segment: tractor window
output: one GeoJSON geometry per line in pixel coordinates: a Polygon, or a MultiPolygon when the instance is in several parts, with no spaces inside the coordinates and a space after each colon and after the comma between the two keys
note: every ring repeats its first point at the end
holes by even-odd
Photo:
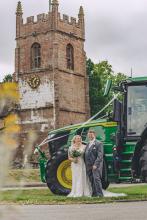
{"type": "Polygon", "coordinates": [[[93,127],[86,127],[82,129],[80,134],[82,137],[83,142],[88,142],[88,138],[87,134],[89,130],[90,129],[95,130],[96,134],[96,138],[99,140],[104,141],[105,139],[105,134],[104,130],[102,126],[97,126],[93,127]]]}
{"type": "Polygon", "coordinates": [[[88,141],[87,135],[89,128],[89,127],[86,127],[82,129],[81,135],[83,143],[89,142],[88,141]]]}
{"type": "Polygon", "coordinates": [[[54,140],[50,142],[49,143],[49,150],[51,155],[55,152],[57,152],[61,147],[61,149],[65,147],[66,146],[68,141],[69,135],[70,132],[68,131],[64,131],[66,132],[63,132],[55,134],[56,135],[52,138],[56,140],[54,140]]]}
{"type": "Polygon", "coordinates": [[[141,85],[139,86],[132,86],[128,87],[127,107],[127,135],[130,136],[140,136],[147,124],[147,85],[141,85]]]}
{"type": "Polygon", "coordinates": [[[93,130],[96,132],[96,138],[101,141],[103,142],[105,139],[105,131],[102,126],[97,126],[89,128],[93,130]]]}
{"type": "Polygon", "coordinates": [[[78,129],[76,133],[82,137],[82,139],[83,143],[87,141],[87,133],[89,129],[89,127],[86,127],[78,129]]]}

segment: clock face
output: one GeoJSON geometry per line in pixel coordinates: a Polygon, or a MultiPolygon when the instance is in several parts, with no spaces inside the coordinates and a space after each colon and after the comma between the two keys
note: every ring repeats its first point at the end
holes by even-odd
{"type": "Polygon", "coordinates": [[[36,89],[40,84],[40,78],[39,77],[34,75],[35,76],[31,76],[27,81],[29,85],[32,89],[36,89]]]}

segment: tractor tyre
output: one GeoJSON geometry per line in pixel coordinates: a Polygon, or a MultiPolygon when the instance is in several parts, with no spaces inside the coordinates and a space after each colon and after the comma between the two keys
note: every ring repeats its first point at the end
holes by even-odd
{"type": "MultiPolygon", "coordinates": [[[[47,163],[46,168],[46,182],[48,187],[51,191],[53,193],[59,195],[67,195],[70,193],[72,185],[71,165],[71,163],[68,159],[68,156],[67,149],[64,150],[60,151],[59,151],[55,154],[53,156],[47,163]]],[[[108,177],[107,172],[107,168],[105,160],[104,161],[103,165],[102,180],[102,185],[103,189],[107,189],[109,185],[108,177]]]]}
{"type": "Polygon", "coordinates": [[[51,191],[53,193],[59,195],[66,195],[70,193],[71,189],[72,182],[71,177],[71,164],[69,160],[68,159],[68,151],[69,150],[65,149],[61,151],[59,151],[55,154],[52,157],[47,163],[46,168],[46,182],[48,187],[51,191]]]}
{"type": "Polygon", "coordinates": [[[104,190],[108,188],[109,184],[110,184],[108,180],[108,176],[107,167],[105,159],[104,158],[103,165],[102,178],[102,187],[104,190]]]}
{"type": "Polygon", "coordinates": [[[141,150],[141,153],[140,160],[139,163],[140,161],[140,166],[142,181],[146,183],[147,183],[147,144],[143,146],[141,150]]]}

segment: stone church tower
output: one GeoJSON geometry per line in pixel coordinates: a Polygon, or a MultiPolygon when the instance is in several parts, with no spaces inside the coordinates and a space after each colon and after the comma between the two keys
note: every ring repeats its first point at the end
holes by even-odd
{"type": "Polygon", "coordinates": [[[23,15],[21,2],[18,2],[16,13],[16,39],[15,62],[15,70],[14,79],[18,82],[20,93],[20,100],[19,111],[20,121],[22,128],[21,138],[25,140],[28,132],[31,128],[36,131],[40,140],[38,142],[46,137],[49,130],[84,121],[89,117],[89,101],[88,80],[86,74],[86,55],[84,49],[85,34],[84,13],[83,8],[80,7],[78,18],[78,22],[74,17],[70,18],[66,15],[61,16],[58,10],[59,5],[58,0],[52,0],[51,8],[47,14],[41,14],[37,15],[37,20],[34,20],[34,16],[28,17],[25,23],[23,20],[23,15]]]}

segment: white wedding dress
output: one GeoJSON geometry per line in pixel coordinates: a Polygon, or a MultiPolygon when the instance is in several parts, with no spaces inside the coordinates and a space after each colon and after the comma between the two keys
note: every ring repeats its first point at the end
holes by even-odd
{"type": "MultiPolygon", "coordinates": [[[[72,189],[68,197],[79,197],[86,196],[90,197],[91,195],[90,183],[86,174],[86,169],[83,157],[85,149],[85,146],[83,145],[81,145],[80,149],[79,149],[82,153],[80,157],[78,157],[78,161],[77,163],[71,162],[72,178],[72,189]]],[[[70,147],[69,152],[70,155],[70,150],[72,150],[72,147],[70,147]]]]}
{"type": "MultiPolygon", "coordinates": [[[[78,158],[78,163],[74,163],[74,162],[71,163],[72,177],[72,189],[68,197],[80,197],[84,196],[91,197],[92,195],[92,190],[91,185],[89,179],[86,174],[86,170],[85,163],[83,157],[85,151],[85,147],[83,144],[80,148],[80,152],[82,152],[81,156],[79,157],[78,158]]],[[[103,193],[104,197],[115,197],[126,196],[126,194],[122,193],[114,193],[104,190],[103,189],[103,193]]],[[[72,148],[71,146],[69,149],[69,156],[70,154],[70,150],[71,152],[72,148]]]]}

